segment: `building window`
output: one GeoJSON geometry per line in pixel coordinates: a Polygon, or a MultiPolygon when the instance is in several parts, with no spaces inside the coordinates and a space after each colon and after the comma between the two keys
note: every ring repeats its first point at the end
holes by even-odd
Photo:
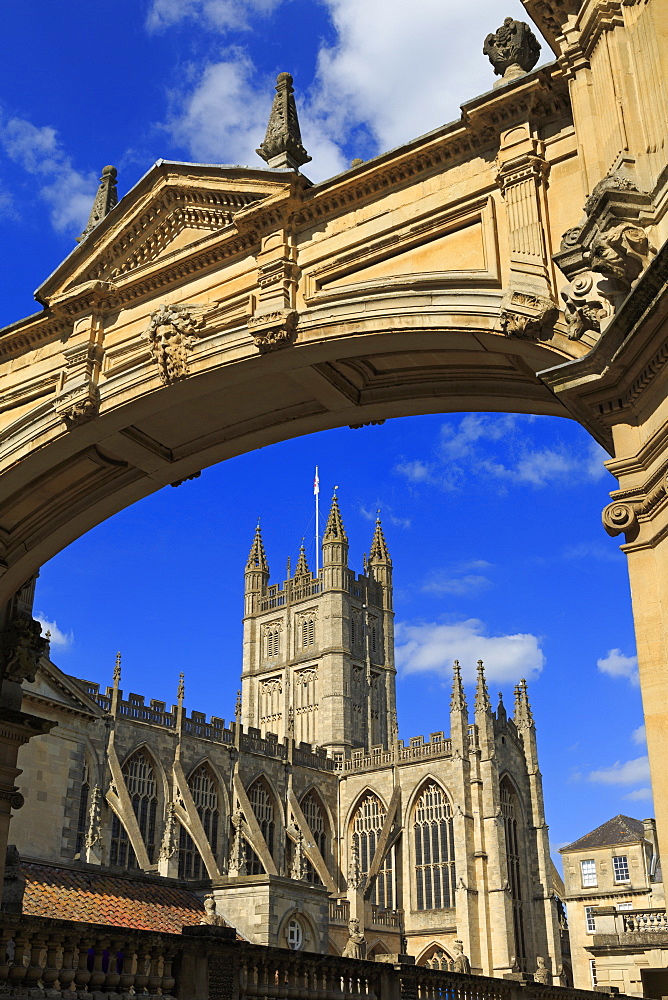
{"type": "MultiPolygon", "coordinates": [[[[327,826],[323,810],[314,792],[309,792],[301,802],[301,808],[316,845],[324,860],[327,855],[327,826]]],[[[310,861],[306,861],[306,881],[318,885],[322,884],[320,879],[310,861]]]]}
{"type": "Polygon", "coordinates": [[[585,860],[581,862],[581,869],[582,887],[597,887],[597,877],[595,860],[585,860]]]}
{"type": "MultiPolygon", "coordinates": [[[[362,874],[367,877],[385,820],[386,812],[379,798],[369,791],[363,798],[354,816],[352,840],[356,847],[362,874]]],[[[386,854],[379,872],[373,883],[370,898],[371,903],[385,909],[395,909],[395,850],[394,845],[386,854]]]]}
{"type": "MultiPolygon", "coordinates": [[[[219,816],[220,814],[217,788],[207,765],[202,765],[194,771],[189,780],[189,786],[196,809],[214,857],[217,853],[219,816]]],[[[208,876],[205,864],[194,842],[185,828],[181,827],[179,842],[179,879],[202,879],[208,876]]]]}
{"type": "Polygon", "coordinates": [[[280,652],[280,630],[277,628],[267,630],[266,635],[266,653],[267,657],[271,657],[278,656],[280,652]]]}
{"type": "MultiPolygon", "coordinates": [[[[275,811],[272,797],[262,780],[257,780],[251,787],[248,793],[249,799],[270,854],[274,856],[275,828],[275,811]]],[[[261,861],[248,844],[247,852],[248,858],[247,869],[249,875],[264,874],[265,869],[261,861]]]]}
{"type": "Polygon", "coordinates": [[[526,971],[526,952],[521,867],[522,854],[519,836],[518,818],[521,816],[515,794],[508,782],[504,780],[500,787],[500,800],[505,832],[507,869],[513,908],[513,921],[517,963],[521,971],[526,971]]]}
{"type": "Polygon", "coordinates": [[[75,853],[80,854],[84,850],[88,826],[89,816],[88,814],[89,806],[90,784],[88,764],[85,764],[83,777],[80,794],[77,821],[77,832],[75,849],[75,853]]]}
{"type": "Polygon", "coordinates": [[[627,856],[618,856],[613,858],[613,863],[614,879],[615,883],[626,882],[630,881],[630,876],[627,856]]]}
{"type": "MultiPolygon", "coordinates": [[[[149,760],[143,751],[137,750],[124,764],[122,772],[132,805],[150,862],[154,862],[155,848],[156,818],[158,802],[157,789],[154,772],[149,760]]],[[[138,864],[126,830],[118,817],[114,816],[112,827],[110,863],[122,867],[137,868],[138,864]]]]}
{"type": "Polygon", "coordinates": [[[314,644],[315,640],[315,621],[314,617],[304,618],[301,624],[301,646],[306,647],[314,644]]]}
{"type": "Polygon", "coordinates": [[[633,909],[633,902],[622,902],[615,905],[618,911],[625,911],[633,909]]]}
{"type": "Polygon", "coordinates": [[[294,678],[295,739],[299,742],[304,742],[313,744],[316,740],[316,724],[318,709],[318,699],[317,686],[318,674],[317,667],[310,667],[296,672],[294,678]]]}
{"type": "Polygon", "coordinates": [[[261,727],[266,728],[274,727],[271,731],[278,732],[278,725],[282,717],[283,691],[282,681],[280,676],[261,681],[259,691],[259,701],[260,723],[261,727]]]}
{"type": "Polygon", "coordinates": [[[417,910],[448,908],[454,906],[455,874],[455,859],[452,812],[450,804],[439,786],[432,782],[424,790],[415,807],[413,831],[414,835],[417,910]]]}
{"type": "Polygon", "coordinates": [[[587,933],[595,933],[595,918],[593,914],[595,907],[591,906],[585,906],[585,915],[586,927],[587,933]]]}
{"type": "Polygon", "coordinates": [[[591,983],[592,989],[596,989],[597,983],[596,963],[594,959],[590,959],[589,962],[590,973],[591,983]]]}
{"type": "Polygon", "coordinates": [[[377,626],[372,624],[370,632],[370,636],[371,652],[376,653],[377,651],[377,626]]]}
{"type": "Polygon", "coordinates": [[[297,919],[293,918],[288,922],[287,933],[287,941],[288,947],[292,950],[300,950],[303,945],[303,931],[301,925],[297,919]]]}

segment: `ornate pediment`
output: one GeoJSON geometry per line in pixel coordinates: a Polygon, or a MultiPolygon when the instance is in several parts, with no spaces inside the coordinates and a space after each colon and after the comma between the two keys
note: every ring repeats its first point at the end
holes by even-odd
{"type": "Polygon", "coordinates": [[[115,285],[140,274],[150,273],[153,267],[180,259],[214,241],[227,230],[233,233],[234,216],[289,186],[289,178],[262,170],[203,166],[160,161],[148,173],[86,237],[36,293],[39,300],[49,304],[81,287],[97,282],[115,285]]]}
{"type": "Polygon", "coordinates": [[[78,682],[73,678],[65,674],[49,660],[43,657],[33,681],[25,682],[23,686],[24,702],[30,703],[32,709],[38,712],[46,710],[50,712],[83,714],[87,716],[101,717],[104,713],[93,697],[86,692],[82,682],[78,682]]]}

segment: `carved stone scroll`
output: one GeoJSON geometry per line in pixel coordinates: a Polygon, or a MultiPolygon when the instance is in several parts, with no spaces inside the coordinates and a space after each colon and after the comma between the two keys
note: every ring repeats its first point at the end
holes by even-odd
{"type": "Polygon", "coordinates": [[[603,526],[608,534],[614,537],[622,533],[632,533],[637,529],[638,523],[636,508],[634,504],[616,501],[607,506],[602,513],[603,526]]]}

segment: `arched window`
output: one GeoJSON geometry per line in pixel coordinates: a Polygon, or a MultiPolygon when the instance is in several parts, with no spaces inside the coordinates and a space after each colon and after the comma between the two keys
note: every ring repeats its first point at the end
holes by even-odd
{"type": "MultiPolygon", "coordinates": [[[[264,782],[259,778],[253,784],[248,793],[249,799],[270,854],[274,857],[275,831],[275,812],[273,799],[264,782]]],[[[248,874],[264,874],[264,866],[249,844],[247,851],[248,858],[247,863],[248,874]]]]}
{"type": "Polygon", "coordinates": [[[89,820],[88,812],[89,808],[90,786],[89,768],[86,762],[84,769],[79,800],[79,805],[77,819],[77,832],[75,849],[75,853],[80,854],[84,850],[89,820]]]}
{"type": "MultiPolygon", "coordinates": [[[[138,750],[123,765],[122,772],[141,834],[149,857],[149,861],[153,862],[156,848],[156,819],[158,802],[156,781],[152,765],[144,751],[138,750]]],[[[115,815],[112,824],[110,864],[131,868],[138,867],[136,857],[125,828],[115,815]]]]}
{"type": "Polygon", "coordinates": [[[314,644],[315,640],[315,620],[314,616],[310,616],[303,619],[301,625],[301,646],[306,647],[314,644]]]}
{"type": "MultiPolygon", "coordinates": [[[[301,802],[301,808],[316,845],[324,860],[327,858],[327,823],[323,809],[317,797],[313,792],[308,792],[301,802]]],[[[307,860],[306,875],[306,880],[313,884],[322,884],[318,875],[311,863],[307,860]]]]}
{"type": "MultiPolygon", "coordinates": [[[[214,856],[217,856],[219,818],[220,814],[218,792],[212,775],[206,764],[203,764],[192,773],[188,783],[196,809],[214,856]]],[[[185,828],[181,827],[179,842],[179,877],[198,879],[207,877],[207,870],[202,858],[194,842],[185,828]]]]}
{"type": "MultiPolygon", "coordinates": [[[[368,792],[361,801],[354,815],[352,826],[352,839],[357,849],[362,875],[367,876],[375,853],[386,815],[386,811],[381,801],[374,793],[368,792]]],[[[371,903],[385,909],[395,909],[395,850],[393,846],[387,853],[372,888],[370,897],[371,903]]]]}
{"type": "Polygon", "coordinates": [[[266,634],[266,653],[267,657],[278,656],[280,651],[280,630],[277,628],[269,628],[266,634]]]}
{"type": "Polygon", "coordinates": [[[503,780],[500,787],[500,800],[505,834],[508,877],[513,907],[513,919],[516,957],[520,971],[526,971],[526,950],[524,924],[522,883],[521,872],[521,846],[518,822],[521,815],[515,792],[508,781],[503,780]]]}
{"type": "Polygon", "coordinates": [[[450,804],[441,788],[432,781],[423,790],[415,805],[413,824],[415,855],[416,887],[416,904],[418,910],[448,908],[454,906],[455,874],[455,858],[452,811],[450,804]]]}

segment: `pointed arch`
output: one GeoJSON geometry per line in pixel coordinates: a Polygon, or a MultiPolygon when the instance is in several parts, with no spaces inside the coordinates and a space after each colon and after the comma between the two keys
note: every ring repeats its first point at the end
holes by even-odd
{"type": "Polygon", "coordinates": [[[407,815],[411,835],[412,861],[411,869],[414,874],[414,909],[425,910],[452,908],[455,904],[456,868],[452,803],[441,783],[430,776],[420,782],[412,799],[410,811],[407,815]]]}
{"type": "MultiPolygon", "coordinates": [[[[378,793],[374,790],[368,789],[357,796],[356,805],[350,813],[349,826],[349,838],[350,846],[356,849],[361,873],[364,877],[368,876],[387,814],[387,807],[378,793]]],[[[396,909],[396,851],[394,845],[385,854],[380,868],[370,887],[369,899],[372,904],[387,909],[396,909]]]]}
{"type": "Polygon", "coordinates": [[[161,807],[160,814],[162,814],[162,808],[170,797],[169,785],[163,762],[155,753],[147,741],[141,741],[134,746],[126,755],[121,765],[121,771],[125,768],[127,762],[139,751],[147,758],[153,770],[156,783],[156,790],[159,803],[161,807]]]}
{"type": "MultiPolygon", "coordinates": [[[[204,760],[192,769],[187,779],[188,786],[203,831],[216,861],[220,863],[220,839],[222,826],[221,821],[221,800],[216,777],[208,761],[204,760]]],[[[180,823],[178,853],[179,851],[179,879],[199,879],[207,877],[208,873],[206,863],[188,830],[180,823]]]]}
{"type": "Polygon", "coordinates": [[[373,960],[378,955],[390,954],[389,949],[382,940],[378,939],[370,947],[367,952],[367,960],[373,960]]]}
{"type": "Polygon", "coordinates": [[[447,971],[451,968],[452,959],[447,948],[439,941],[434,941],[425,947],[416,959],[416,965],[422,966],[426,966],[447,971]]]}
{"type": "Polygon", "coordinates": [[[525,888],[523,870],[523,858],[525,854],[524,817],[521,800],[516,784],[508,773],[504,773],[499,782],[499,793],[501,816],[504,828],[508,882],[512,902],[513,916],[513,928],[516,960],[521,971],[527,971],[527,952],[524,908],[525,898],[525,888]]]}
{"type": "Polygon", "coordinates": [[[383,795],[376,789],[370,785],[366,785],[356,796],[349,808],[344,828],[349,829],[353,821],[353,817],[358,809],[361,802],[368,793],[372,794],[379,800],[385,812],[387,812],[388,804],[383,795]]]}
{"type": "MultiPolygon", "coordinates": [[[[312,785],[301,797],[299,804],[316,846],[326,865],[330,854],[330,849],[332,830],[327,811],[320,795],[315,786],[312,785]]],[[[306,881],[321,886],[322,882],[311,862],[307,860],[306,865],[306,881]]]]}
{"type": "MultiPolygon", "coordinates": [[[[146,744],[141,744],[127,755],[121,767],[121,772],[149,861],[154,862],[159,841],[157,826],[159,801],[160,800],[158,783],[160,771],[156,776],[156,761],[146,744]]],[[[119,815],[114,811],[112,822],[110,854],[110,864],[130,868],[139,867],[127,830],[119,815]]]]}
{"type": "MultiPolygon", "coordinates": [[[[283,809],[277,808],[278,800],[265,774],[261,773],[250,783],[247,789],[247,795],[262,835],[272,858],[276,863],[278,851],[278,826],[283,809]]],[[[249,844],[248,849],[247,868],[249,874],[264,874],[265,868],[262,862],[249,844]]]]}

